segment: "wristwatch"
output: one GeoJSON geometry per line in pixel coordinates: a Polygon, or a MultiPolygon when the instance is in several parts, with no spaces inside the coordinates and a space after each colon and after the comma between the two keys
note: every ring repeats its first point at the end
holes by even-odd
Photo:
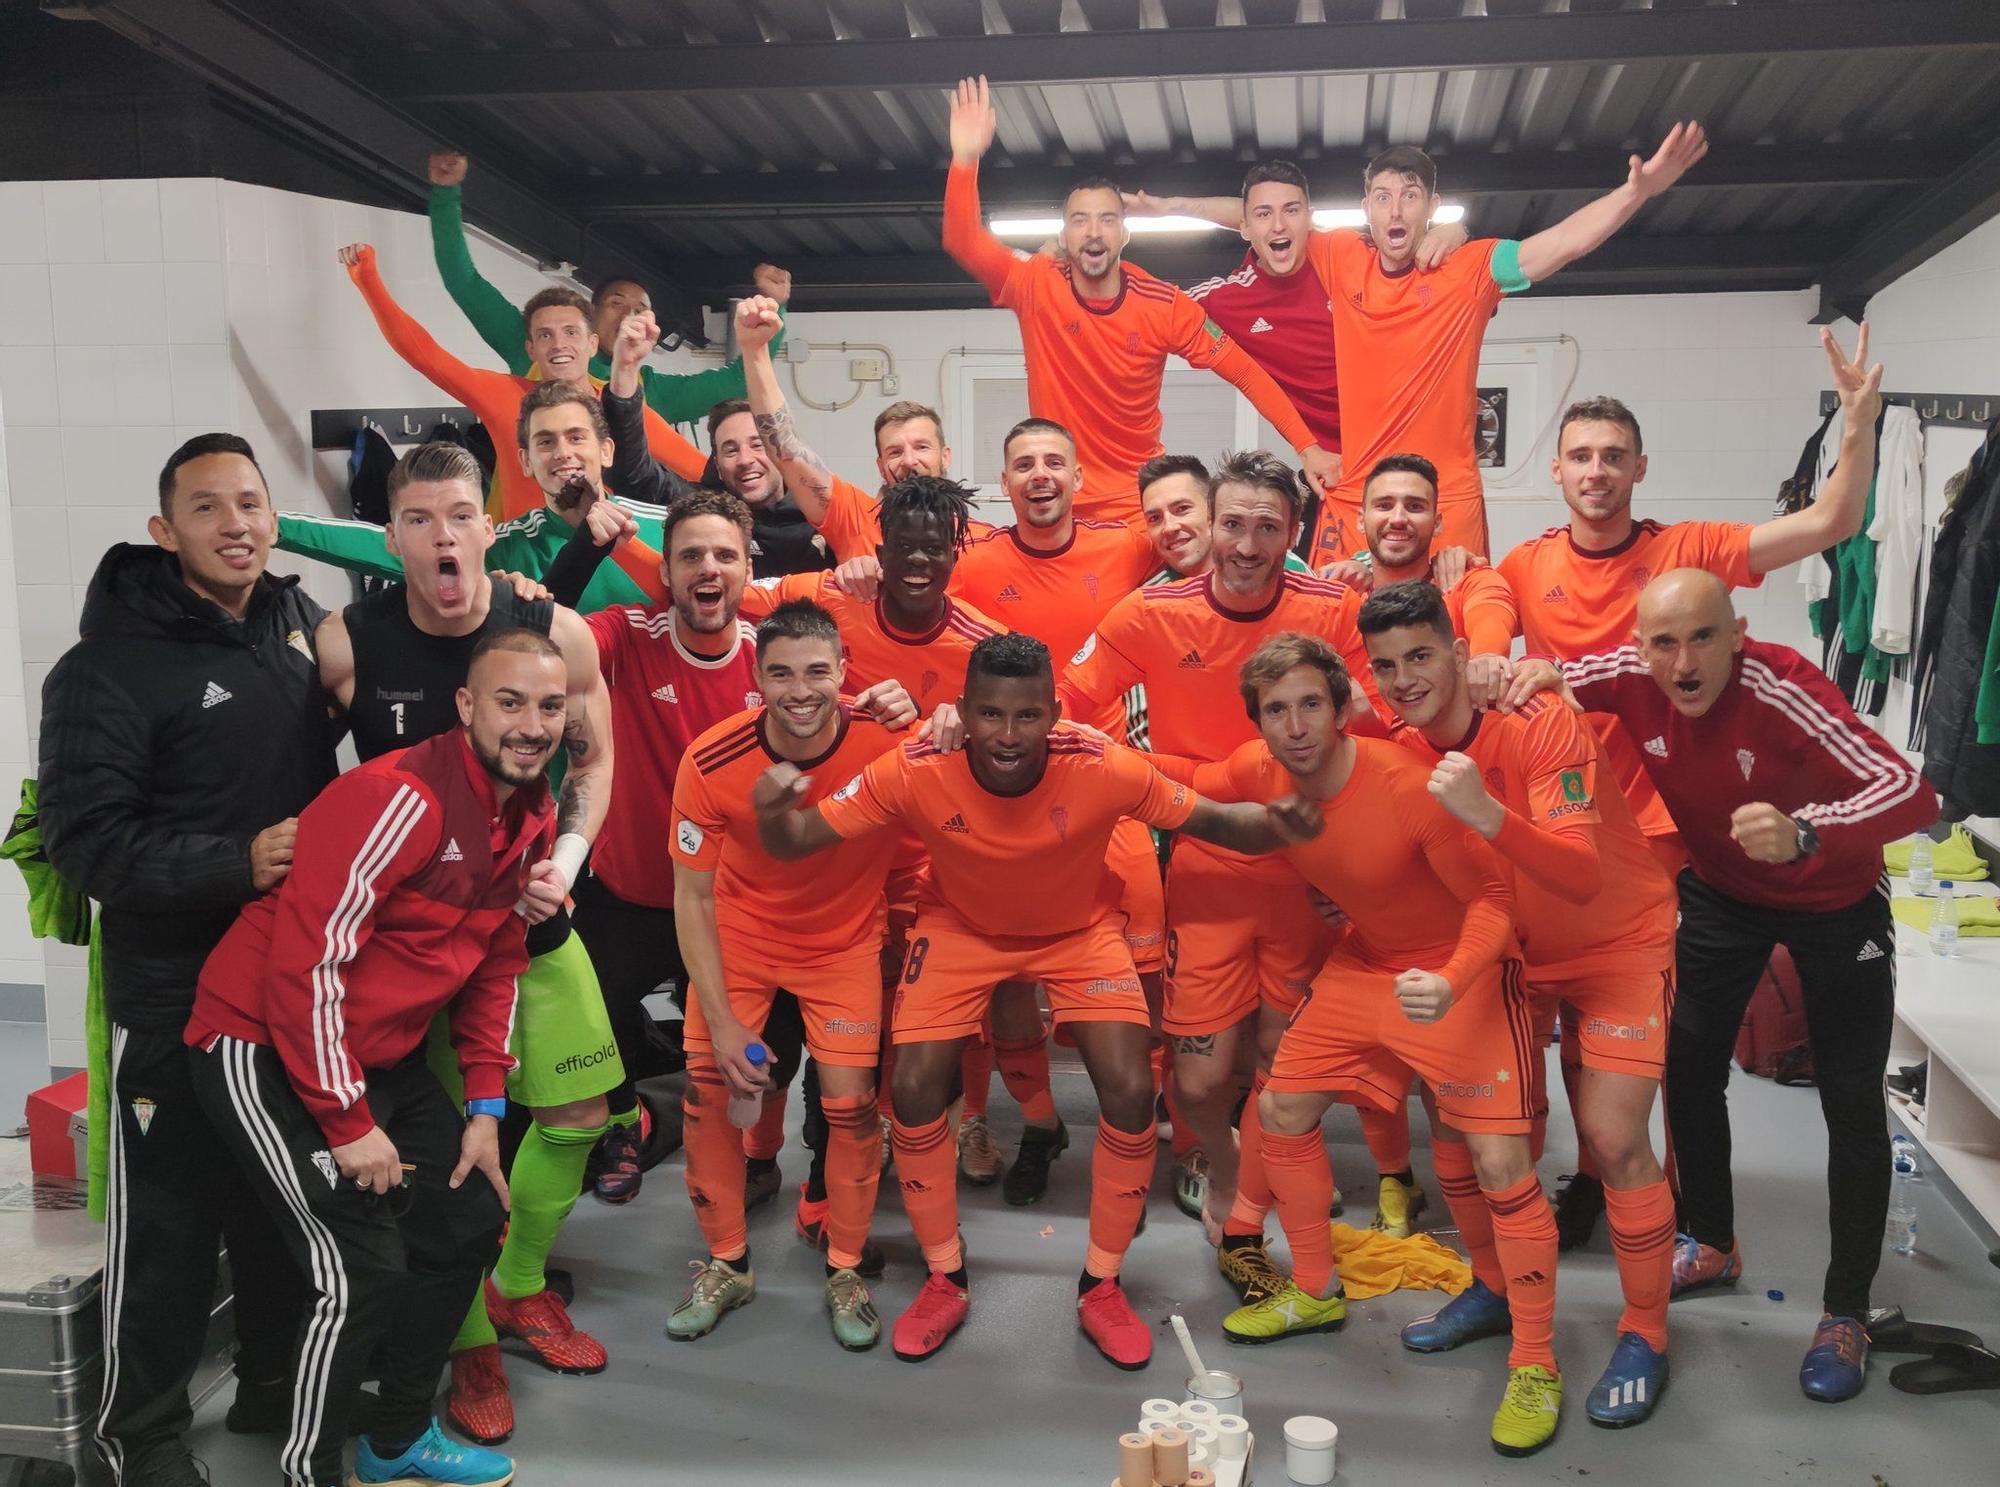
{"type": "Polygon", "coordinates": [[[1816,829],[1810,823],[1794,819],[1797,847],[1797,860],[1811,856],[1819,850],[1820,840],[1816,829]]]}
{"type": "Polygon", "coordinates": [[[490,1116],[498,1120],[504,1120],[508,1106],[505,1097],[491,1097],[466,1100],[465,1111],[468,1119],[477,1116],[490,1116]]]}

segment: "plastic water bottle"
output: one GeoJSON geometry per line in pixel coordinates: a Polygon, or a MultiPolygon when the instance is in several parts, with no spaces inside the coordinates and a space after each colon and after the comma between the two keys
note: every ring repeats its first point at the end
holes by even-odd
{"type": "Polygon", "coordinates": [[[1906,1172],[1898,1165],[1893,1172],[1890,1201],[1885,1228],[1885,1235],[1889,1248],[1898,1255],[1911,1256],[1916,1253],[1918,1224],[1914,1185],[1918,1179],[1914,1171],[1906,1172]]]}
{"type": "Polygon", "coordinates": [[[1958,918],[1951,880],[1939,880],[1936,886],[1929,937],[1932,952],[1939,957],[1956,956],[1958,940],[1958,918]]]}
{"type": "Polygon", "coordinates": [[[1913,841],[1907,872],[1907,880],[1912,893],[1921,896],[1932,894],[1935,883],[1933,844],[1927,832],[1919,831],[1913,841]]]}
{"type": "MultiPolygon", "coordinates": [[[[755,1126],[761,1116],[763,1102],[761,1094],[732,1094],[728,1106],[728,1119],[737,1128],[747,1130],[755,1126]]],[[[745,1059],[760,1072],[765,1070],[769,1057],[767,1048],[760,1041],[752,1041],[745,1048],[745,1059]]]]}
{"type": "Polygon", "coordinates": [[[1897,1178],[1921,1179],[1922,1175],[1916,1143],[1908,1136],[1899,1132],[1892,1136],[1892,1169],[1897,1178]]]}

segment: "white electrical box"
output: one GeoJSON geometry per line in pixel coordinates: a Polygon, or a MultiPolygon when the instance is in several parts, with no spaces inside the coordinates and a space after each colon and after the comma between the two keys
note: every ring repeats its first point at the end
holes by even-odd
{"type": "Polygon", "coordinates": [[[859,382],[880,381],[885,373],[885,364],[882,358],[851,358],[849,364],[849,373],[852,379],[859,382]]]}

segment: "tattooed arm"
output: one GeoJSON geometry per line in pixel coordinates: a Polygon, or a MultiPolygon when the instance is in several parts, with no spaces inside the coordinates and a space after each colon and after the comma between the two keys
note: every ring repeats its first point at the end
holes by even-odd
{"type": "Polygon", "coordinates": [[[611,710],[608,689],[600,672],[595,641],[587,625],[573,610],[557,607],[550,636],[562,650],[568,673],[568,712],[564,740],[568,765],[558,805],[557,837],[573,834],[591,842],[608,816],[613,762],[611,710]]]}
{"type": "Polygon", "coordinates": [[[748,399],[765,452],[776,460],[787,492],[816,529],[825,523],[835,479],[818,455],[803,443],[778,383],[768,344],[783,327],[774,301],[754,296],[738,303],[737,330],[748,399]]]}

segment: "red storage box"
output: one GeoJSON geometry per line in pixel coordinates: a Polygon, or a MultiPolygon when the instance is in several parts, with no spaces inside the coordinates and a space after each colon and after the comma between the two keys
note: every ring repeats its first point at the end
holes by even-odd
{"type": "Polygon", "coordinates": [[[86,1176],[87,1145],[77,1134],[87,1128],[88,1074],[81,1071],[30,1094],[25,1105],[30,1134],[30,1157],[33,1172],[40,1175],[80,1178],[86,1176]]]}

